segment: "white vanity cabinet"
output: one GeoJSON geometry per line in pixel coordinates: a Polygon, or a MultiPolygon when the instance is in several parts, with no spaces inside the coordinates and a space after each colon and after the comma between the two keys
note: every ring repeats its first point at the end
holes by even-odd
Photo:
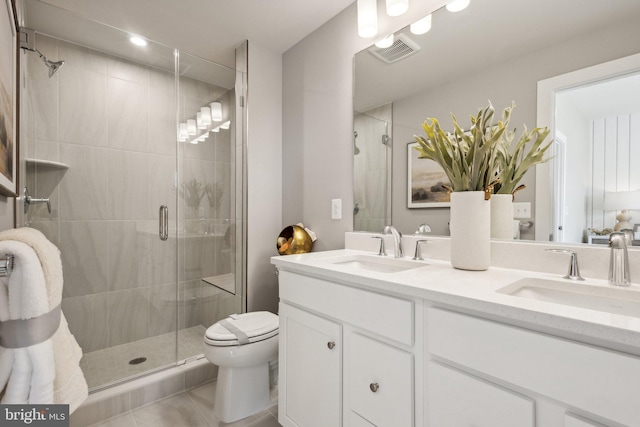
{"type": "Polygon", "coordinates": [[[416,349],[421,352],[422,340],[416,341],[416,307],[423,307],[414,300],[386,295],[291,272],[280,270],[279,276],[280,296],[279,423],[286,427],[331,427],[348,426],[411,427],[416,425],[415,391],[422,388],[421,381],[416,381],[416,349]]]}
{"type": "Polygon", "coordinates": [[[279,307],[280,324],[279,329],[280,350],[279,357],[279,366],[287,369],[280,368],[279,389],[280,394],[279,421],[284,426],[341,426],[341,382],[342,342],[340,325],[323,318],[281,303],[279,307]]]}
{"type": "Polygon", "coordinates": [[[468,419],[457,412],[465,410],[473,412],[473,425],[479,427],[511,426],[548,426],[581,427],[606,425],[613,426],[640,426],[640,405],[637,400],[640,387],[640,358],[630,355],[444,309],[431,307],[426,309],[425,319],[427,340],[425,344],[429,356],[425,357],[427,383],[426,424],[432,427],[472,425],[468,419]],[[546,404],[562,409],[556,418],[543,422],[533,417],[546,404]],[[514,421],[505,423],[504,418],[514,421]]]}

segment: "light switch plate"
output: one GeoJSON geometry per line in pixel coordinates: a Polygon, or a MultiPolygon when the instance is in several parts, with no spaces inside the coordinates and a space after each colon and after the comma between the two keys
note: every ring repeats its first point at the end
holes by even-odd
{"type": "Polygon", "coordinates": [[[331,218],[334,219],[342,219],[342,206],[341,199],[332,199],[331,204],[331,218]]]}
{"type": "Polygon", "coordinates": [[[531,202],[513,202],[514,218],[517,219],[527,219],[531,218],[531,202]]]}

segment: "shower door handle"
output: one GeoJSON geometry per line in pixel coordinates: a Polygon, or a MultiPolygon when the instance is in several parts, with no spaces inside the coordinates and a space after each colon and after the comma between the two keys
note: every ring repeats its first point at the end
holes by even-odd
{"type": "Polygon", "coordinates": [[[168,238],[168,207],[164,205],[159,207],[159,236],[162,241],[166,241],[168,238]]]}

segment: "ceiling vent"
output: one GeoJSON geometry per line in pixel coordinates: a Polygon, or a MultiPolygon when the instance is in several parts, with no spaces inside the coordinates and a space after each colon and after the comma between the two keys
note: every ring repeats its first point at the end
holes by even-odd
{"type": "Polygon", "coordinates": [[[375,45],[369,48],[369,52],[386,63],[393,63],[409,56],[419,51],[420,47],[405,34],[400,34],[395,36],[393,44],[387,48],[380,48],[375,45]]]}

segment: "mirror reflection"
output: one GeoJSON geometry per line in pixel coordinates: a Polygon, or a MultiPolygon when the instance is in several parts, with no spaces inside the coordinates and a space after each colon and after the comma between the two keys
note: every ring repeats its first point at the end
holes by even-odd
{"type": "MultiPolygon", "coordinates": [[[[468,122],[468,117],[490,100],[498,112],[515,100],[516,105],[511,122],[519,131],[537,126],[552,126],[553,117],[544,123],[537,120],[537,83],[542,80],[638,53],[640,2],[632,0],[615,0],[608,2],[573,0],[553,1],[473,0],[466,10],[454,13],[442,9],[432,13],[432,30],[422,35],[413,34],[408,27],[395,34],[391,49],[402,52],[398,61],[390,62],[380,58],[381,49],[373,46],[355,55],[354,109],[356,117],[375,116],[375,111],[382,106],[392,111],[392,119],[388,123],[391,156],[387,197],[378,194],[377,201],[385,200],[393,225],[404,233],[413,233],[420,224],[428,222],[435,235],[448,235],[449,210],[445,207],[408,208],[407,145],[415,140],[412,136],[422,134],[421,123],[428,117],[437,117],[444,127],[452,127],[450,114],[454,113],[460,122],[468,122]]],[[[541,180],[548,183],[547,198],[558,200],[536,200],[536,171],[530,171],[523,181],[527,188],[517,193],[515,202],[524,203],[520,219],[520,238],[525,239],[556,240],[575,243],[589,243],[588,229],[614,228],[618,211],[603,211],[603,199],[598,207],[585,194],[603,191],[585,189],[588,178],[570,171],[581,170],[593,175],[591,162],[600,155],[591,149],[593,136],[583,129],[581,138],[573,138],[583,158],[569,151],[565,153],[564,195],[571,195],[574,201],[569,205],[554,192],[552,179],[541,180]],[[553,231],[554,204],[566,207],[564,226],[573,229],[561,237],[553,231]],[[538,221],[536,213],[550,216],[548,221],[538,221]]],[[[602,90],[585,90],[579,101],[562,101],[561,104],[576,107],[574,114],[583,115],[589,126],[593,127],[594,120],[606,121],[619,116],[629,117],[630,129],[639,129],[631,124],[640,111],[636,103],[628,103],[637,87],[626,87],[621,90],[622,100],[614,98],[614,90],[605,86],[602,90]],[[625,105],[626,110],[600,111],[597,119],[590,112],[605,104],[619,107],[625,105]]],[[[354,186],[355,190],[354,231],[381,231],[380,224],[359,217],[374,191],[381,188],[379,175],[369,182],[363,174],[357,176],[359,155],[354,156],[354,186]]],[[[627,184],[606,187],[607,191],[640,190],[640,182],[634,182],[631,173],[627,184]]],[[[640,145],[640,130],[630,131],[628,147],[640,145]]],[[[616,151],[616,157],[631,159],[633,151],[616,151]]],[[[366,143],[360,136],[354,141],[354,151],[366,143]]],[[[640,212],[631,210],[631,215],[640,224],[640,212]]],[[[545,175],[554,168],[546,165],[545,175]]],[[[607,183],[613,182],[606,171],[607,183]]]]}

